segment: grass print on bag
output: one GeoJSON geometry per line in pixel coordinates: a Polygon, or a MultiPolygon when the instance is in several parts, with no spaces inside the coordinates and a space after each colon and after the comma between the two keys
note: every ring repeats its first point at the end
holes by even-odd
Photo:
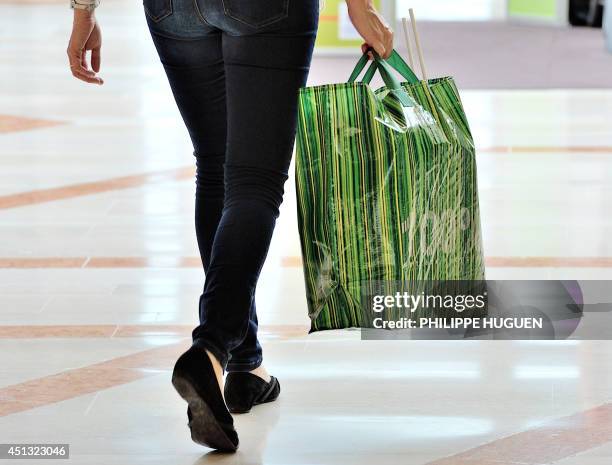
{"type": "Polygon", "coordinates": [[[456,86],[450,77],[420,82],[397,53],[393,53],[386,61],[377,56],[362,82],[354,82],[369,60],[364,54],[347,83],[301,88],[299,97],[296,172],[299,225],[311,331],[352,327],[372,327],[363,310],[362,293],[365,283],[485,279],[477,189],[476,166],[474,144],[456,86]],[[380,71],[386,86],[374,92],[368,85],[375,71],[380,71]],[[391,67],[408,80],[401,84],[393,77],[391,67]]]}

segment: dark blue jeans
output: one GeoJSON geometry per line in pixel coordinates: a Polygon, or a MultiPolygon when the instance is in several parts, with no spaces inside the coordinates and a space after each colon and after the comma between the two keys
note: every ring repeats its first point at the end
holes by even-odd
{"type": "Polygon", "coordinates": [[[262,350],[257,338],[257,318],[254,299],[257,281],[266,257],[282,199],[293,149],[296,125],[298,89],[306,83],[318,22],[318,0],[143,0],[148,24],[178,106],[193,143],[197,169],[195,221],[197,238],[206,278],[199,306],[200,324],[193,332],[193,341],[211,351],[228,371],[250,371],[262,363],[262,350]]]}

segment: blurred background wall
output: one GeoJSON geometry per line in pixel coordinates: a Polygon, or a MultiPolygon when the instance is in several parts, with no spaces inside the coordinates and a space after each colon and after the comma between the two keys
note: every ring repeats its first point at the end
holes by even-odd
{"type": "MultiPolygon", "coordinates": [[[[499,89],[564,88],[608,88],[612,86],[612,55],[606,51],[601,22],[604,0],[379,0],[379,6],[396,31],[396,47],[405,54],[405,47],[400,18],[407,16],[410,7],[416,12],[428,69],[431,76],[452,74],[462,88],[499,89]]],[[[337,72],[348,72],[352,61],[339,59],[337,55],[354,55],[354,46],[360,42],[350,38],[358,37],[351,30],[342,0],[327,0],[321,18],[321,29],[325,33],[320,37],[318,52],[320,57],[330,53],[334,58],[319,60],[321,73],[316,73],[326,82],[337,72]]]]}

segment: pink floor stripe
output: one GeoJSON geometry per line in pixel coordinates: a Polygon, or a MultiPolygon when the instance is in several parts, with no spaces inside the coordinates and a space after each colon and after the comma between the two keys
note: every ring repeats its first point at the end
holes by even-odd
{"type": "Polygon", "coordinates": [[[528,465],[550,464],[566,458],[603,445],[612,441],[612,402],[597,407],[565,417],[546,422],[538,427],[497,440],[455,455],[431,462],[426,465],[509,465],[513,464],[528,465]]]}
{"type": "MultiPolygon", "coordinates": [[[[0,339],[31,339],[54,338],[110,338],[157,337],[190,338],[194,325],[152,325],[0,325],[0,339]]],[[[304,325],[264,325],[259,327],[259,338],[263,340],[270,339],[284,339],[308,335],[309,327],[304,325]]]]}
{"type": "MultiPolygon", "coordinates": [[[[162,256],[138,257],[0,257],[0,269],[16,268],[25,269],[48,268],[182,268],[198,268],[202,267],[200,257],[162,256]]],[[[612,268],[612,257],[533,257],[485,257],[485,265],[490,268],[612,268]]],[[[287,268],[298,268],[302,266],[302,260],[300,256],[287,256],[281,258],[281,266],[287,268]]]]}
{"type": "Polygon", "coordinates": [[[0,389],[0,417],[24,411],[77,397],[131,382],[158,374],[162,371],[168,371],[182,351],[189,347],[189,338],[185,341],[144,351],[79,368],[5,387],[0,389]]]}
{"type": "Polygon", "coordinates": [[[161,182],[178,181],[190,179],[194,176],[194,167],[188,166],[186,167],[126,176],[91,182],[56,187],[0,196],[0,209],[7,209],[21,207],[84,196],[119,190],[144,186],[161,182]]]}

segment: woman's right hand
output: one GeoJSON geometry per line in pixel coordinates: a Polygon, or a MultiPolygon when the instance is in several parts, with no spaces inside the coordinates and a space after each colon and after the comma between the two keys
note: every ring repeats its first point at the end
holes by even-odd
{"type": "Polygon", "coordinates": [[[382,58],[388,58],[393,50],[393,32],[384,19],[376,9],[370,0],[346,0],[350,19],[353,24],[366,43],[364,46],[364,50],[371,46],[382,58]]]}

